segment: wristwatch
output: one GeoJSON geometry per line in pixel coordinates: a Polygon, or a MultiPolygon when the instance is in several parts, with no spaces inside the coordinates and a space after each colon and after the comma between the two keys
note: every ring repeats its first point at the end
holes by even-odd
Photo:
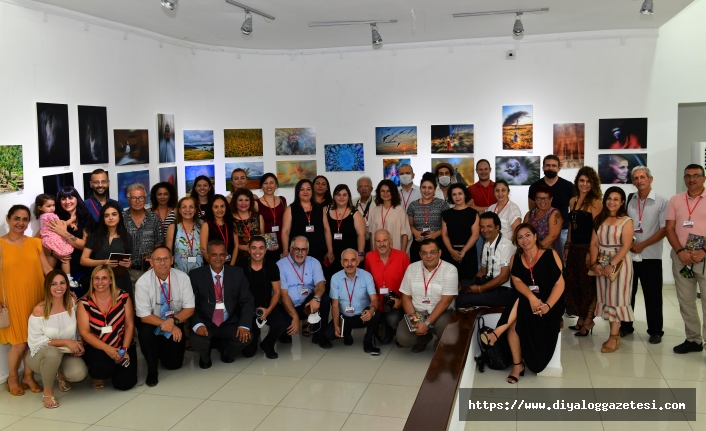
{"type": "Polygon", "coordinates": [[[314,297],[315,300],[320,303],[321,301],[321,297],[314,297]]]}
{"type": "Polygon", "coordinates": [[[435,326],[431,323],[427,321],[425,322],[427,326],[429,329],[433,329],[434,327],[435,326]]]}
{"type": "Polygon", "coordinates": [[[181,323],[179,319],[175,316],[172,316],[173,321],[174,319],[174,324],[177,325],[179,325],[181,323]]]}
{"type": "Polygon", "coordinates": [[[614,274],[617,268],[617,266],[613,264],[610,264],[610,266],[613,270],[613,272],[614,274]]]}

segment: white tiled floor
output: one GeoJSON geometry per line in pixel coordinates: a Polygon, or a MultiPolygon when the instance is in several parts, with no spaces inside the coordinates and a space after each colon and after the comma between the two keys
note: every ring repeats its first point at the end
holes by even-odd
{"type": "MultiPolygon", "coordinates": [[[[153,388],[140,385],[127,392],[114,391],[109,386],[100,391],[91,389],[89,379],[76,385],[73,391],[60,395],[61,407],[53,410],[43,409],[40,394],[12,397],[5,391],[0,391],[0,430],[90,430],[94,431],[145,430],[361,430],[402,430],[433,353],[431,347],[421,354],[412,354],[409,349],[399,349],[391,345],[383,346],[380,357],[372,357],[362,351],[362,331],[356,329],[354,336],[356,343],[349,348],[336,341],[333,349],[324,350],[312,344],[309,338],[294,337],[292,345],[278,345],[279,360],[269,360],[259,355],[252,359],[238,358],[231,364],[223,364],[215,351],[211,370],[200,370],[197,356],[188,352],[184,367],[174,372],[160,370],[160,384],[153,388]]],[[[645,430],[706,430],[706,370],[703,354],[674,355],[671,347],[684,341],[683,328],[673,286],[666,286],[664,293],[665,336],[661,345],[650,345],[647,340],[643,301],[639,291],[636,309],[636,333],[623,339],[620,350],[613,354],[600,354],[600,345],[608,336],[608,323],[598,321],[592,336],[577,339],[569,329],[562,330],[562,362],[564,373],[562,378],[539,377],[528,371],[516,388],[583,387],[651,387],[697,387],[697,421],[690,423],[657,423],[629,424],[645,430]]],[[[527,431],[571,428],[576,431],[625,429],[625,422],[579,422],[512,422],[472,423],[474,429],[527,431]]],[[[506,388],[505,378],[508,371],[488,371],[476,374],[475,386],[506,388]]],[[[140,377],[143,382],[145,369],[140,365],[140,377]]],[[[565,325],[574,324],[567,319],[565,325]]]]}

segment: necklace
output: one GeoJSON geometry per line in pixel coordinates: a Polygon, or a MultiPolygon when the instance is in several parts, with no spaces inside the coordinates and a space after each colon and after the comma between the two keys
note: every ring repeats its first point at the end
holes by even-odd
{"type": "Polygon", "coordinates": [[[24,240],[20,243],[17,243],[17,241],[21,241],[19,240],[24,239],[26,240],[26,238],[24,234],[16,238],[12,238],[12,236],[8,233],[7,237],[7,241],[11,244],[19,248],[20,249],[22,249],[22,245],[24,244],[24,240]]]}

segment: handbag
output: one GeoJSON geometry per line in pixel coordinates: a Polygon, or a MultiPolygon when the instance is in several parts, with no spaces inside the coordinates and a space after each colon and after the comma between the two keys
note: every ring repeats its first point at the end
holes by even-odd
{"type": "Polygon", "coordinates": [[[0,272],[2,273],[1,277],[2,287],[2,306],[0,306],[0,329],[10,327],[10,322],[9,309],[8,311],[4,283],[4,270],[2,262],[2,247],[0,244],[0,272]]]}
{"type": "MultiPolygon", "coordinates": [[[[610,280],[611,282],[616,280],[622,267],[624,261],[622,259],[616,266],[616,268],[612,275],[607,276],[610,280]]],[[[588,270],[588,275],[591,276],[596,276],[595,272],[591,269],[588,270]]]]}
{"type": "Polygon", "coordinates": [[[478,324],[480,328],[478,332],[478,339],[481,349],[481,354],[474,358],[481,373],[485,371],[485,365],[494,370],[502,370],[508,367],[509,363],[508,358],[506,358],[500,345],[501,344],[497,342],[491,346],[484,344],[479,336],[485,332],[490,332],[494,329],[484,325],[484,318],[480,317],[478,320],[478,324]]]}

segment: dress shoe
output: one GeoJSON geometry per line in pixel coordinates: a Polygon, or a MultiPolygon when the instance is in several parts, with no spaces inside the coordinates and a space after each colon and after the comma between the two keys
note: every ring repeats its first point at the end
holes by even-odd
{"type": "Polygon", "coordinates": [[[278,339],[280,343],[287,344],[291,344],[292,342],[292,338],[289,334],[288,336],[286,333],[282,335],[278,339]]]}
{"type": "Polygon", "coordinates": [[[344,345],[349,346],[353,345],[354,341],[352,335],[348,334],[349,335],[344,335],[344,345]]]}
{"type": "Polygon", "coordinates": [[[414,353],[418,353],[423,352],[426,348],[426,344],[415,344],[412,348],[412,352],[414,353]]]}
{"type": "Polygon", "coordinates": [[[159,373],[156,372],[152,373],[148,373],[146,379],[145,384],[149,387],[153,387],[157,385],[158,383],[158,374],[159,373]]]}
{"type": "Polygon", "coordinates": [[[207,369],[211,367],[212,366],[212,362],[209,358],[208,362],[204,362],[203,360],[199,359],[199,367],[202,369],[207,369]]]}
{"type": "Polygon", "coordinates": [[[235,358],[228,356],[225,352],[221,352],[221,361],[224,363],[233,363],[235,359],[235,358]]]}
{"type": "Polygon", "coordinates": [[[701,343],[692,342],[685,339],[685,342],[681,344],[674,347],[673,351],[678,354],[685,354],[691,352],[699,352],[703,351],[703,347],[701,343]]]}
{"type": "Polygon", "coordinates": [[[660,344],[661,342],[662,336],[657,334],[653,334],[655,335],[650,335],[649,340],[648,340],[650,344],[660,344]]]}
{"type": "Polygon", "coordinates": [[[374,356],[376,356],[380,355],[380,349],[376,347],[373,346],[373,343],[368,342],[364,342],[364,351],[365,353],[369,353],[374,356]]]}
{"type": "Polygon", "coordinates": [[[278,355],[275,351],[273,347],[268,345],[263,342],[264,343],[260,343],[260,348],[264,351],[265,355],[268,359],[277,359],[278,355]]]}
{"type": "Polygon", "coordinates": [[[318,337],[314,336],[313,338],[312,336],[312,341],[314,344],[318,344],[321,348],[325,349],[329,349],[333,347],[331,343],[327,338],[322,336],[318,337]]]}

